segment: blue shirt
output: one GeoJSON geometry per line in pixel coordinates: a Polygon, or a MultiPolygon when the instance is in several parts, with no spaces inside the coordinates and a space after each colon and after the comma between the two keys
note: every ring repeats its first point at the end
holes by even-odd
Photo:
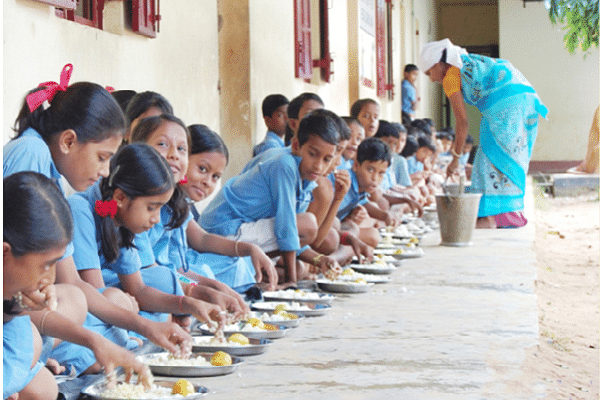
{"type": "Polygon", "coordinates": [[[414,114],[414,110],[412,108],[412,103],[417,101],[417,96],[416,89],[408,80],[404,79],[401,84],[402,111],[408,114],[414,114]]]}
{"type": "Polygon", "coordinates": [[[408,170],[408,166],[406,158],[398,154],[394,154],[392,157],[392,161],[390,170],[394,172],[396,183],[409,188],[412,184],[408,170]]]}
{"type": "Polygon", "coordinates": [[[102,253],[101,248],[102,219],[94,210],[96,200],[101,200],[101,194],[98,182],[86,190],[69,196],[68,201],[72,211],[74,230],[73,240],[74,250],[73,257],[77,270],[96,269],[101,269],[104,280],[105,286],[117,286],[119,282],[118,275],[130,275],[140,270],[141,264],[137,249],[133,247],[120,249],[119,257],[113,262],[109,264],[102,253]]]}
{"type": "Polygon", "coordinates": [[[353,170],[349,170],[350,175],[351,179],[351,185],[347,193],[341,203],[337,213],[337,217],[341,221],[349,215],[353,209],[359,205],[365,205],[369,200],[369,194],[365,192],[359,192],[359,185],[355,174],[353,170]]]}
{"type": "Polygon", "coordinates": [[[172,217],[172,211],[168,205],[164,205],[160,211],[160,221],[147,231],[136,235],[134,242],[137,247],[142,266],[145,267],[156,264],[168,267],[176,272],[180,267],[186,267],[185,256],[187,249],[187,238],[186,231],[189,223],[193,216],[191,210],[180,228],[172,229],[166,228],[172,217]]]}
{"type": "Polygon", "coordinates": [[[408,168],[409,175],[411,175],[417,172],[423,171],[424,169],[424,165],[416,159],[416,156],[412,156],[406,159],[408,168]]]}
{"type": "Polygon", "coordinates": [[[385,192],[386,191],[390,189],[396,185],[396,181],[394,173],[392,169],[393,168],[387,168],[383,179],[380,185],[381,190],[385,192]]]}
{"type": "Polygon", "coordinates": [[[291,154],[291,146],[287,146],[282,148],[272,148],[265,151],[252,158],[244,168],[242,174],[251,169],[258,164],[270,158],[284,153],[291,154]]]}
{"type": "MultiPolygon", "coordinates": [[[[62,185],[62,176],[56,167],[51,155],[49,147],[38,132],[32,128],[28,128],[21,136],[8,142],[3,148],[3,177],[22,171],[30,171],[37,172],[47,177],[56,183],[64,196],[64,189],[62,185]]],[[[61,260],[73,255],[73,244],[69,243],[61,260]]]]}
{"type": "Polygon", "coordinates": [[[316,186],[315,182],[302,180],[299,169],[301,158],[284,151],[282,153],[258,163],[245,172],[227,181],[222,188],[200,216],[201,226],[209,232],[224,236],[235,235],[243,223],[254,222],[262,219],[275,218],[275,234],[280,251],[295,251],[300,250],[300,246],[296,218],[297,213],[305,212],[312,199],[312,191],[316,186]]]}
{"type": "Polygon", "coordinates": [[[281,148],[285,147],[285,143],[281,137],[272,131],[268,131],[263,141],[255,146],[253,150],[253,158],[265,151],[272,148],[281,148]]]}
{"type": "Polygon", "coordinates": [[[342,155],[341,160],[341,162],[339,168],[340,169],[350,170],[352,167],[354,160],[350,159],[345,159],[342,155]]]}

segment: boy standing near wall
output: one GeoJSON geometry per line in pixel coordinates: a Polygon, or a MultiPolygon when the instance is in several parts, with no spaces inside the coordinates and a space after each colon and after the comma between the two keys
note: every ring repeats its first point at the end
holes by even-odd
{"type": "Polygon", "coordinates": [[[401,85],[402,111],[402,124],[410,123],[415,117],[415,112],[420,98],[419,98],[416,90],[415,83],[418,77],[418,69],[416,65],[412,64],[407,64],[404,69],[404,78],[401,85]]]}
{"type": "Polygon", "coordinates": [[[284,146],[285,129],[288,121],[288,116],[287,111],[289,103],[288,99],[284,96],[280,94],[268,95],[263,101],[262,106],[262,112],[265,123],[268,129],[268,131],[263,141],[254,147],[253,152],[253,157],[271,148],[283,148],[284,146]]]}

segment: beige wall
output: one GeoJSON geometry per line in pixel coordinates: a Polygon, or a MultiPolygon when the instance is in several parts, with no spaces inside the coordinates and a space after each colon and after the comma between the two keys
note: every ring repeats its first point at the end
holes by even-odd
{"type": "Polygon", "coordinates": [[[456,44],[463,46],[498,44],[499,27],[498,16],[498,0],[477,1],[451,0],[438,0],[439,18],[439,38],[449,38],[456,44]]]}
{"type": "Polygon", "coordinates": [[[594,112],[599,103],[599,55],[597,47],[584,59],[580,51],[574,55],[570,55],[564,47],[563,38],[565,33],[560,27],[551,25],[543,3],[530,3],[524,8],[521,2],[510,0],[499,0],[500,35],[500,57],[511,61],[527,78],[532,84],[549,110],[548,120],[540,120],[538,137],[531,160],[540,161],[573,160],[583,159],[586,150],[588,134],[593,118],[594,112]]]}
{"type": "Polygon", "coordinates": [[[71,82],[87,80],[121,89],[154,90],[166,96],[173,105],[177,115],[187,123],[203,123],[218,131],[219,124],[217,16],[216,0],[182,0],[161,2],[162,19],[157,39],[150,39],[125,30],[122,23],[124,2],[107,2],[108,11],[105,15],[105,26],[113,26],[113,33],[92,28],[56,17],[53,7],[29,0],[4,0],[3,5],[4,64],[3,95],[3,141],[7,142],[12,135],[10,130],[26,92],[42,82],[58,80],[61,69],[67,62],[74,65],[71,82]]]}

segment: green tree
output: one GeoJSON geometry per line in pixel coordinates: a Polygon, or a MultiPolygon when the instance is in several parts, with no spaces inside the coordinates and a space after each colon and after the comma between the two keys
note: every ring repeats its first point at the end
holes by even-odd
{"type": "Polygon", "coordinates": [[[567,24],[562,28],[568,31],[564,37],[565,46],[572,55],[579,46],[585,54],[589,53],[589,49],[593,46],[598,47],[599,37],[599,0],[546,0],[546,6],[548,9],[550,21],[554,24],[567,24]]]}

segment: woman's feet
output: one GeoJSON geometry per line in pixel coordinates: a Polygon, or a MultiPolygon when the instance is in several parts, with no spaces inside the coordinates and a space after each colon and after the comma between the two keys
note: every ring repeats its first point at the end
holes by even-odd
{"type": "Polygon", "coordinates": [[[495,216],[489,216],[485,217],[481,217],[477,219],[476,225],[476,229],[493,229],[497,228],[497,225],[495,220],[495,216]]]}

